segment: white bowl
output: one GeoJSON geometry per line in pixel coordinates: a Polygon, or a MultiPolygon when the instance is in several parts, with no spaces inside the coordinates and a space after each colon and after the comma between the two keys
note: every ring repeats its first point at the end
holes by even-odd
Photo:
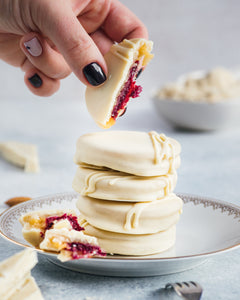
{"type": "MultiPolygon", "coordinates": [[[[191,101],[184,99],[180,100],[168,99],[160,99],[156,97],[153,100],[154,105],[159,115],[176,127],[194,130],[212,130],[225,129],[238,126],[240,125],[240,99],[232,99],[221,100],[211,103],[203,100],[201,101],[191,101]]],[[[207,71],[199,70],[180,76],[176,82],[180,86],[184,84],[186,80],[190,78],[194,79],[198,79],[202,78],[206,75],[207,71]]],[[[240,69],[231,70],[236,75],[236,79],[240,79],[240,69]]]]}
{"type": "Polygon", "coordinates": [[[231,128],[232,127],[236,127],[240,125],[240,99],[228,101],[212,103],[202,102],[191,102],[184,100],[179,101],[179,100],[166,99],[162,100],[157,98],[153,98],[153,103],[158,113],[162,117],[170,123],[175,127],[188,129],[195,130],[215,130],[231,128]]]}

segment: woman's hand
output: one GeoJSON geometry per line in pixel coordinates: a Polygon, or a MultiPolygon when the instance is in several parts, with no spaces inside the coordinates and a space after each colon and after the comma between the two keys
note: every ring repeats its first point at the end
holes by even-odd
{"type": "Polygon", "coordinates": [[[60,84],[60,80],[67,76],[73,71],[80,80],[85,84],[91,84],[97,86],[105,81],[107,73],[107,68],[103,56],[109,49],[114,41],[119,42],[125,38],[133,38],[138,37],[147,38],[147,31],[145,27],[134,14],[123,5],[116,0],[2,0],[0,3],[0,59],[14,66],[20,67],[25,73],[25,82],[29,89],[35,94],[41,96],[47,96],[51,95],[59,89],[60,84]]]}

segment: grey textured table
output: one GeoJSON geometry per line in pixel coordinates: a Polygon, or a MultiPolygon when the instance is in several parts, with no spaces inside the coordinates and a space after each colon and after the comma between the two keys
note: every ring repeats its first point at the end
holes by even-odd
{"type": "MultiPolygon", "coordinates": [[[[176,131],[157,116],[150,101],[152,92],[165,81],[172,80],[182,73],[197,69],[206,69],[216,66],[234,67],[239,64],[240,54],[239,50],[240,42],[239,32],[240,22],[239,16],[240,2],[219,0],[207,1],[176,1],[151,0],[147,2],[138,0],[127,1],[123,0],[148,26],[150,37],[155,43],[155,58],[141,77],[144,91],[140,99],[132,101],[126,115],[117,122],[113,129],[150,131],[155,130],[176,138],[182,145],[182,162],[176,191],[212,197],[239,205],[240,151],[240,127],[220,132],[200,133],[176,131]]],[[[10,197],[24,195],[35,197],[65,191],[71,191],[71,184],[76,167],[73,163],[76,139],[83,133],[99,130],[87,113],[84,101],[84,87],[73,75],[63,81],[61,89],[57,94],[48,99],[38,98],[30,94],[24,85],[22,72],[0,62],[0,140],[17,140],[38,144],[41,168],[40,174],[27,174],[0,159],[0,210],[5,209],[4,201],[10,197]]],[[[171,275],[145,278],[113,278],[82,274],[62,269],[48,262],[45,257],[39,255],[39,262],[33,272],[46,300],[55,299],[90,299],[94,300],[121,299],[175,299],[174,295],[166,295],[162,289],[167,282],[195,280],[201,283],[204,288],[203,299],[213,299],[236,300],[240,298],[240,249],[210,258],[201,266],[185,272],[171,275]]],[[[21,248],[1,238],[0,238],[0,261],[17,251],[21,248]]]]}

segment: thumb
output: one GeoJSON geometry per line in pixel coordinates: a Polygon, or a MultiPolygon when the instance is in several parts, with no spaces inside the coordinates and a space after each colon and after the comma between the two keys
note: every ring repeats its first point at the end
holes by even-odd
{"type": "Polygon", "coordinates": [[[46,14],[44,15],[43,29],[42,28],[43,34],[47,35],[57,47],[77,77],[85,84],[90,84],[94,86],[102,84],[106,79],[107,67],[104,59],[100,51],[94,42],[82,26],[74,14],[70,5],[67,7],[66,2],[63,6],[54,1],[49,1],[49,7],[46,14]]]}

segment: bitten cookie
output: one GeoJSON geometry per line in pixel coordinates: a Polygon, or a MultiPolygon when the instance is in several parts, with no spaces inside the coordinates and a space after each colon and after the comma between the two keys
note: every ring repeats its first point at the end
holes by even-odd
{"type": "Polygon", "coordinates": [[[104,57],[108,68],[108,77],[103,85],[96,87],[87,86],[85,98],[88,110],[96,123],[103,128],[108,128],[112,126],[117,118],[124,113],[128,102],[132,98],[137,98],[142,90],[141,86],[136,85],[136,79],[139,73],[144,69],[148,62],[152,59],[153,55],[150,53],[152,49],[153,43],[144,39],[138,38],[129,40],[125,39],[119,44],[115,43],[104,57]]]}

